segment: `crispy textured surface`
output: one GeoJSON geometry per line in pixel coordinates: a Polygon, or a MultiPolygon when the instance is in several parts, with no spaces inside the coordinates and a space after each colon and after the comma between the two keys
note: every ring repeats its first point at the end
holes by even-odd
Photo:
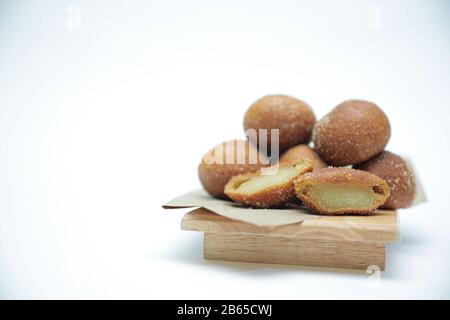
{"type": "MultiPolygon", "coordinates": [[[[279,149],[280,153],[295,145],[302,143],[309,143],[313,127],[316,121],[316,119],[311,107],[304,102],[295,98],[283,95],[268,95],[258,100],[250,106],[245,115],[244,120],[244,130],[253,129],[257,130],[262,129],[279,129],[279,149]]],[[[269,146],[271,145],[270,136],[270,132],[268,132],[268,137],[267,141],[269,146]]]]}
{"type": "Polygon", "coordinates": [[[416,186],[414,174],[408,163],[399,156],[386,150],[377,156],[355,167],[361,170],[367,171],[378,176],[386,181],[390,188],[391,195],[382,206],[383,208],[390,209],[406,208],[411,206],[414,200],[416,192],[416,186]]]}
{"type": "Polygon", "coordinates": [[[229,148],[227,142],[225,142],[211,149],[202,159],[198,169],[199,178],[204,189],[214,197],[224,199],[228,198],[224,192],[224,188],[227,183],[233,176],[245,173],[258,171],[260,168],[265,166],[261,162],[251,163],[250,151],[253,152],[258,152],[254,146],[248,142],[243,140],[232,140],[233,148],[229,148]],[[222,164],[218,163],[207,163],[211,155],[220,154],[222,153],[222,164]],[[233,159],[232,163],[226,163],[226,159],[233,159]],[[245,148],[239,148],[238,145],[243,145],[245,148]],[[241,164],[238,159],[244,159],[241,164]]]}
{"type": "Polygon", "coordinates": [[[257,192],[251,193],[244,193],[238,191],[239,186],[253,178],[259,176],[261,172],[239,175],[232,178],[225,187],[225,194],[234,201],[255,208],[273,208],[285,206],[289,201],[295,197],[294,186],[294,180],[306,172],[312,171],[313,167],[313,163],[309,160],[306,159],[299,162],[298,172],[295,176],[286,181],[272,185],[257,192]]]}
{"type": "Polygon", "coordinates": [[[320,157],[316,152],[307,145],[302,144],[293,147],[289,149],[284,153],[281,156],[279,161],[280,165],[290,165],[297,162],[301,159],[310,159],[313,163],[313,169],[315,170],[328,167],[327,163],[322,159],[320,157]]]}
{"type": "Polygon", "coordinates": [[[335,108],[315,125],[312,138],[314,143],[314,150],[329,164],[335,166],[342,166],[360,163],[367,160],[383,151],[390,137],[391,130],[388,118],[378,106],[371,102],[360,100],[349,100],[342,103],[335,108]]]}
{"type": "Polygon", "coordinates": [[[385,181],[377,176],[364,171],[347,168],[324,168],[298,177],[294,183],[296,195],[307,206],[317,213],[329,215],[348,214],[369,214],[382,205],[389,196],[389,187],[385,181]],[[374,190],[374,194],[380,195],[375,203],[365,207],[349,207],[337,209],[332,209],[323,207],[318,199],[312,199],[309,189],[318,185],[327,186],[348,186],[365,188],[369,187],[378,189],[377,194],[374,190]]]}

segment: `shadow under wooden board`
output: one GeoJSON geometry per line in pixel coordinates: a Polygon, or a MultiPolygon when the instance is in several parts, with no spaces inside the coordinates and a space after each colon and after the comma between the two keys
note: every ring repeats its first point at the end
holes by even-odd
{"type": "Polygon", "coordinates": [[[374,265],[384,271],[386,256],[386,243],[391,242],[397,242],[399,238],[399,231],[397,211],[379,210],[369,216],[323,216],[318,219],[308,220],[298,223],[274,227],[261,227],[223,217],[203,208],[198,208],[186,214],[182,219],[182,229],[187,230],[204,232],[204,259],[215,260],[295,265],[319,267],[354,269],[366,270],[369,266],[374,265]]]}

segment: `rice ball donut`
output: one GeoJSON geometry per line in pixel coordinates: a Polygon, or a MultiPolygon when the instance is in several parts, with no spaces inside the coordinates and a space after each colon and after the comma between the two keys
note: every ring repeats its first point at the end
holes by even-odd
{"type": "Polygon", "coordinates": [[[372,213],[386,201],[390,194],[389,186],[386,181],[375,175],[365,171],[348,168],[343,168],[329,167],[299,176],[294,182],[294,187],[297,197],[308,207],[313,211],[317,213],[326,215],[355,214],[367,215],[372,213]]]}
{"type": "Polygon", "coordinates": [[[295,145],[309,142],[316,119],[311,107],[302,101],[292,97],[284,95],[268,95],[253,103],[247,111],[244,117],[244,130],[255,129],[258,133],[260,129],[268,129],[267,140],[268,150],[270,150],[271,142],[270,129],[279,129],[279,152],[281,153],[295,145]]]}
{"type": "Polygon", "coordinates": [[[303,144],[300,144],[289,149],[281,155],[279,162],[281,166],[286,165],[290,165],[297,162],[301,159],[307,159],[313,161],[313,169],[316,170],[328,167],[328,164],[323,161],[316,152],[307,145],[303,144]]]}
{"type": "Polygon", "coordinates": [[[265,163],[265,159],[258,151],[256,147],[247,141],[243,140],[230,140],[218,145],[211,149],[204,155],[198,168],[198,173],[201,184],[206,191],[214,197],[222,199],[228,199],[224,192],[224,187],[233,176],[245,173],[256,172],[261,168],[270,165],[265,163]]]}
{"type": "Polygon", "coordinates": [[[416,194],[416,184],[414,174],[411,168],[406,161],[396,154],[386,151],[385,151],[375,157],[359,165],[355,166],[355,168],[369,172],[378,176],[386,181],[390,188],[391,194],[381,208],[392,209],[407,208],[412,205],[416,194]]]}
{"type": "Polygon", "coordinates": [[[387,144],[390,137],[391,131],[389,120],[383,111],[374,103],[362,100],[349,100],[342,103],[336,107],[316,124],[314,128],[312,137],[315,151],[329,164],[335,166],[343,166],[361,163],[382,152],[387,144]]]}
{"type": "Polygon", "coordinates": [[[225,192],[233,201],[255,208],[279,208],[283,207],[291,200],[295,198],[294,183],[295,179],[304,173],[313,171],[313,162],[308,159],[301,159],[289,166],[280,166],[272,175],[264,175],[259,172],[244,174],[232,177],[225,187],[225,192]]]}

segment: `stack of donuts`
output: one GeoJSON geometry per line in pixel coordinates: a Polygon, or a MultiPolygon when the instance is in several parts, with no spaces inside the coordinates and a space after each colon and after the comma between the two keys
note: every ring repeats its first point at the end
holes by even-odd
{"type": "Polygon", "coordinates": [[[379,208],[388,209],[397,209],[411,207],[416,193],[415,179],[411,168],[403,158],[385,149],[391,135],[391,125],[384,111],[372,102],[361,100],[347,100],[338,105],[317,122],[311,107],[303,101],[289,96],[281,95],[269,95],[258,100],[249,107],[244,117],[244,128],[246,132],[257,132],[248,139],[227,141],[209,150],[202,159],[198,169],[199,177],[203,187],[211,196],[221,199],[230,200],[252,208],[281,208],[292,202],[300,202],[315,213],[327,215],[356,214],[367,215],[379,208]]]}

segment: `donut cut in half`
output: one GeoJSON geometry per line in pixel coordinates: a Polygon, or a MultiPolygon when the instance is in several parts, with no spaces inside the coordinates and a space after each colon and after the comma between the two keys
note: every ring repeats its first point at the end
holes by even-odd
{"type": "MultiPolygon", "coordinates": [[[[234,201],[255,208],[277,208],[285,206],[291,200],[295,197],[294,184],[294,180],[303,174],[313,170],[313,164],[311,160],[303,159],[297,163],[289,166],[281,166],[271,174],[263,174],[263,171],[239,175],[231,178],[225,187],[225,194],[234,201]]],[[[264,170],[271,170],[271,168],[264,170]]]]}
{"type": "Polygon", "coordinates": [[[354,214],[368,215],[381,206],[390,195],[389,187],[386,181],[373,174],[364,171],[347,168],[324,168],[301,176],[295,180],[294,186],[297,197],[307,206],[316,213],[327,215],[354,214]]]}

